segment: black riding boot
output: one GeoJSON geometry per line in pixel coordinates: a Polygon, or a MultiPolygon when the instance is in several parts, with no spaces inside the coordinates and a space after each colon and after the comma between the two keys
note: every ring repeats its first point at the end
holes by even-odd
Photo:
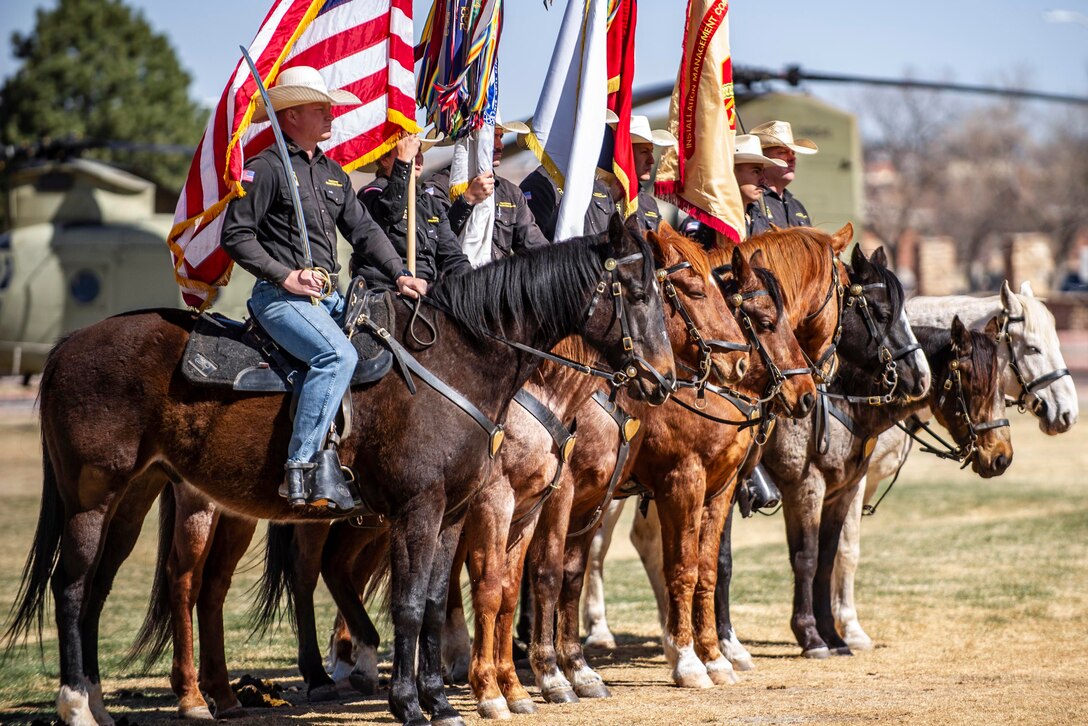
{"type": "Polygon", "coordinates": [[[311,463],[288,462],[285,466],[285,478],[278,491],[279,495],[288,500],[291,507],[302,507],[306,505],[309,474],[315,468],[315,464],[311,463]]]}
{"type": "Polygon", "coordinates": [[[311,475],[307,503],[313,506],[321,506],[341,512],[348,512],[355,508],[355,502],[334,447],[317,452],[312,461],[317,466],[311,475]]]}
{"type": "Polygon", "coordinates": [[[777,506],[781,500],[781,492],[767,474],[762,465],[758,464],[753,470],[750,476],[738,486],[736,498],[743,517],[747,518],[760,509],[770,509],[777,506]]]}

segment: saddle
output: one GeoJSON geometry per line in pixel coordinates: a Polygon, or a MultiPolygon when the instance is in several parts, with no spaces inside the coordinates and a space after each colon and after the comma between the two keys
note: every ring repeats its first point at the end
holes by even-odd
{"type": "MultiPolygon", "coordinates": [[[[182,372],[186,379],[197,385],[230,388],[238,391],[257,392],[292,392],[305,373],[306,365],[283,350],[261,327],[252,315],[243,323],[215,313],[202,313],[197,319],[181,361],[182,372]]],[[[388,291],[367,291],[363,279],[358,277],[352,281],[347,297],[344,329],[360,356],[351,381],[352,387],[381,380],[391,369],[394,359],[392,352],[361,321],[368,318],[381,328],[389,329],[395,320],[392,296],[388,291]]]]}

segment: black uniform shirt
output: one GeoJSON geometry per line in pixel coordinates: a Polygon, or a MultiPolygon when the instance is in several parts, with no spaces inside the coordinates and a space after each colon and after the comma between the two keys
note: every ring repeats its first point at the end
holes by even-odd
{"type": "MultiPolygon", "coordinates": [[[[242,267],[258,278],[281,284],[292,270],[310,268],[298,232],[298,225],[287,179],[275,147],[270,147],[246,161],[242,181],[245,195],[232,201],[225,212],[221,243],[228,255],[242,267]]],[[[312,157],[288,139],[288,150],[306,222],[312,255],[312,264],[337,274],[337,227],[351,244],[357,256],[385,274],[396,277],[404,266],[389,240],[354,195],[347,172],[317,149],[312,157]]]]}
{"type": "Polygon", "coordinates": [[[640,228],[644,233],[650,231],[657,231],[661,221],[660,213],[656,199],[648,192],[641,189],[637,198],[638,205],[636,212],[636,217],[640,228]]]}
{"type": "MultiPolygon", "coordinates": [[[[520,187],[537,224],[546,238],[554,242],[555,230],[561,198],[561,192],[543,167],[539,167],[523,179],[520,187]]],[[[618,209],[612,199],[607,185],[602,180],[595,180],[591,200],[586,212],[583,231],[583,235],[596,235],[607,231],[610,218],[618,209]]]]}
{"type": "Polygon", "coordinates": [[[759,204],[763,214],[769,223],[779,227],[804,226],[813,226],[807,210],[797,197],[786,189],[781,195],[764,186],[764,191],[759,204]]]}
{"type": "MultiPolygon", "coordinates": [[[[433,195],[417,192],[416,203],[416,276],[427,281],[435,281],[442,275],[470,270],[471,266],[450,226],[444,207],[433,195]]],[[[379,177],[362,189],[359,196],[378,224],[386,233],[399,256],[398,270],[402,268],[407,258],[407,201],[411,164],[396,158],[389,177],[379,177]]],[[[362,274],[369,284],[388,287],[393,281],[363,258],[352,255],[352,268],[355,274],[362,274]]]]}
{"type": "MultiPolygon", "coordinates": [[[[491,259],[498,259],[538,247],[551,244],[535,223],[533,215],[520,188],[508,179],[495,175],[495,219],[493,227],[491,259]]],[[[425,190],[441,202],[446,209],[452,231],[459,237],[472,213],[474,205],[467,202],[463,195],[453,202],[449,201],[449,167],[430,176],[425,185],[425,190]]]]}
{"type": "MultiPolygon", "coordinates": [[[[698,242],[706,249],[712,249],[716,243],[716,236],[712,228],[703,224],[694,217],[688,216],[681,225],[681,232],[686,236],[698,242]]],[[[761,205],[759,201],[748,204],[745,210],[746,239],[771,230],[770,224],[762,212],[761,205]]]]}

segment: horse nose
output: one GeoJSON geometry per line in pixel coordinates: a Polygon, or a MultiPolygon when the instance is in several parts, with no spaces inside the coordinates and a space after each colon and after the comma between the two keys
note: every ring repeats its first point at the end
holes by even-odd
{"type": "Polygon", "coordinates": [[[803,415],[808,413],[815,407],[815,398],[814,394],[810,392],[807,392],[801,396],[799,400],[801,411],[799,412],[803,415]]]}
{"type": "Polygon", "coordinates": [[[993,468],[1000,473],[1006,470],[1011,462],[1005,454],[1000,454],[993,460],[993,468]]]}
{"type": "Polygon", "coordinates": [[[1037,417],[1045,419],[1047,415],[1048,407],[1046,401],[1037,398],[1032,406],[1033,412],[1037,417]]]}
{"type": "Polygon", "coordinates": [[[748,368],[748,363],[747,359],[741,359],[736,365],[736,371],[739,377],[743,377],[746,373],[748,368]]]}

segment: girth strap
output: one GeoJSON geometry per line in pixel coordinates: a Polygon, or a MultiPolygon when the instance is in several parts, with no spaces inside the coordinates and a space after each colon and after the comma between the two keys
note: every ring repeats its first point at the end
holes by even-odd
{"type": "Polygon", "coordinates": [[[495,458],[501,447],[505,435],[503,425],[494,423],[477,407],[469,399],[436,376],[420,363],[389,331],[373,322],[367,315],[359,320],[373,331],[391,350],[401,369],[411,393],[415,395],[415,389],[409,371],[414,372],[432,388],[468,414],[489,436],[488,454],[491,459],[495,458]]]}
{"type": "Polygon", "coordinates": [[[640,426],[638,419],[629,415],[613,401],[602,391],[598,390],[592,397],[612,418],[619,429],[620,441],[614,469],[604,499],[597,507],[589,524],[575,532],[567,534],[567,538],[571,539],[581,536],[595,528],[613,499],[630,451],[630,443],[639,430],[640,426]]]}
{"type": "MultiPolygon", "coordinates": [[[[564,467],[572,454],[576,440],[576,421],[569,430],[552,411],[523,387],[515,395],[514,400],[536,419],[550,434],[558,449],[558,462],[552,480],[529,510],[511,522],[511,527],[521,523],[536,513],[560,486],[560,480],[564,467]]],[[[516,541],[509,544],[512,547],[516,541]]]]}

